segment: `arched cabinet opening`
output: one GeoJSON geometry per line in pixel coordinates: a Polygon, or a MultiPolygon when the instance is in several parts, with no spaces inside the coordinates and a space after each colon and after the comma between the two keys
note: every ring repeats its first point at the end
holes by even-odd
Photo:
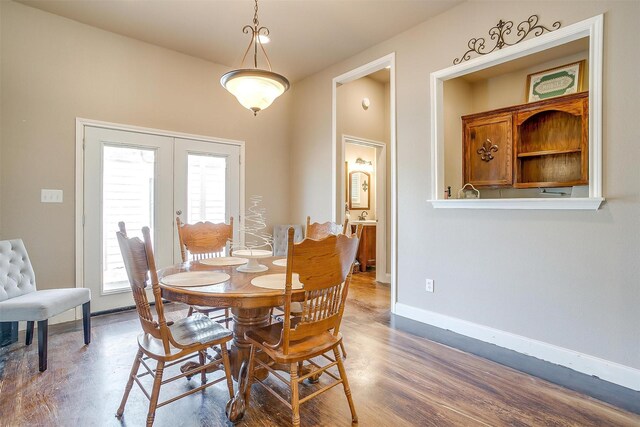
{"type": "Polygon", "coordinates": [[[514,181],[514,188],[534,188],[565,187],[589,184],[588,167],[588,91],[577,95],[562,98],[521,111],[515,114],[514,181]]]}

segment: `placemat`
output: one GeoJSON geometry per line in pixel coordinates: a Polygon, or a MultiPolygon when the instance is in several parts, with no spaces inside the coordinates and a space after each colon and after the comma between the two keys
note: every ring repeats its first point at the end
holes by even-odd
{"type": "Polygon", "coordinates": [[[195,271],[191,272],[183,272],[170,275],[163,277],[161,281],[163,284],[176,287],[190,287],[212,285],[227,281],[230,277],[228,274],[220,272],[202,271],[195,271]]]}
{"type": "MultiPolygon", "coordinates": [[[[252,279],[251,284],[255,286],[270,289],[276,289],[285,290],[286,273],[278,273],[276,274],[272,274],[262,275],[252,279]]],[[[303,284],[299,280],[299,276],[296,272],[292,276],[292,289],[303,289],[303,284]]]]}
{"type": "Polygon", "coordinates": [[[242,265],[247,263],[249,259],[245,258],[236,257],[230,256],[232,257],[215,257],[202,259],[198,261],[202,264],[212,266],[229,266],[242,265]]]}
{"type": "Polygon", "coordinates": [[[273,261],[273,265],[279,266],[286,267],[287,263],[287,259],[285,258],[283,259],[278,259],[273,261]]]}

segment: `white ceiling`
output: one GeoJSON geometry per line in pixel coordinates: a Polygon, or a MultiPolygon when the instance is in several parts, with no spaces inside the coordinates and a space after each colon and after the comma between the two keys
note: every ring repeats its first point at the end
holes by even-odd
{"type": "MultiPolygon", "coordinates": [[[[462,2],[462,0],[259,0],[259,22],[271,30],[271,43],[265,45],[275,71],[285,75],[292,81],[296,81],[332,65],[406,30],[462,2]]],[[[21,3],[109,31],[231,67],[238,67],[250,37],[242,33],[243,26],[252,23],[254,3],[249,0],[16,0],[21,3]]]]}

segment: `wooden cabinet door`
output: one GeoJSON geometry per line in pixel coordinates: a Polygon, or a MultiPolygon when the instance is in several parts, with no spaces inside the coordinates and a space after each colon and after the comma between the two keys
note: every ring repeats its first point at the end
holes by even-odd
{"type": "Polygon", "coordinates": [[[463,131],[464,153],[463,177],[464,183],[470,183],[477,187],[512,186],[512,113],[507,113],[493,116],[467,119],[463,117],[463,131]]]}

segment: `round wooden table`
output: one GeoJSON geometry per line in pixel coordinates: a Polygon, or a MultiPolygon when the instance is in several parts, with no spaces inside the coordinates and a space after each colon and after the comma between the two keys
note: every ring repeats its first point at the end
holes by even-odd
{"type": "MultiPolygon", "coordinates": [[[[256,273],[237,272],[237,265],[231,266],[211,266],[195,261],[184,262],[159,270],[158,275],[163,298],[172,301],[193,305],[216,307],[230,307],[233,321],[232,331],[233,337],[229,355],[232,375],[238,382],[238,391],[235,398],[230,401],[227,406],[227,414],[230,420],[234,421],[240,418],[244,412],[244,394],[243,390],[246,386],[247,378],[240,373],[244,362],[248,362],[250,351],[250,344],[244,337],[245,332],[250,329],[269,325],[270,321],[269,316],[270,308],[284,305],[284,289],[270,289],[253,286],[250,280],[262,275],[286,272],[286,268],[274,265],[273,261],[283,257],[271,257],[261,259],[261,263],[268,267],[267,271],[256,273]],[[219,271],[227,274],[231,277],[226,281],[218,284],[194,287],[174,287],[162,283],[162,278],[172,274],[190,271],[219,271]]],[[[302,297],[302,290],[294,291],[292,299],[297,300],[296,296],[302,297]]]]}

